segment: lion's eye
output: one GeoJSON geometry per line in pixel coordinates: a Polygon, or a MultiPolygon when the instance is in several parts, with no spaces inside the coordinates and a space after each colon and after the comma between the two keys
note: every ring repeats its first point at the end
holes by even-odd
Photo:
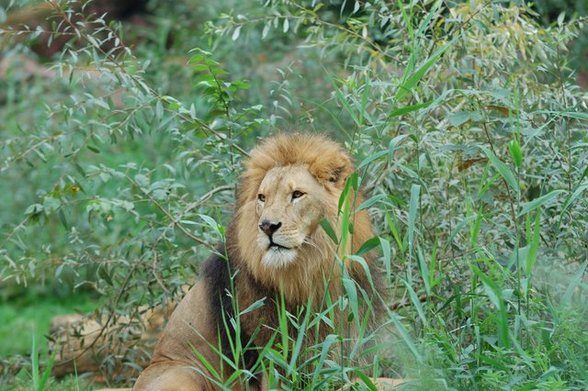
{"type": "Polygon", "coordinates": [[[265,195],[261,194],[258,194],[258,200],[262,202],[265,202],[265,195]]]}
{"type": "Polygon", "coordinates": [[[304,193],[300,191],[297,190],[292,193],[292,199],[296,199],[301,197],[306,193],[304,193]]]}

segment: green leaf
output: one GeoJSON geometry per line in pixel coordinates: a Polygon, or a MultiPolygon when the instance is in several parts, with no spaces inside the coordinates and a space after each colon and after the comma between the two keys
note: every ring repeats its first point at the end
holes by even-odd
{"type": "Polygon", "coordinates": [[[379,194],[374,196],[373,196],[361,203],[357,210],[358,211],[369,208],[372,206],[385,199],[387,199],[387,195],[383,194],[379,194]]]}
{"type": "Polygon", "coordinates": [[[242,26],[240,25],[235,28],[231,37],[232,40],[234,41],[238,39],[240,35],[241,28],[242,26]]]}
{"type": "Polygon", "coordinates": [[[510,153],[514,163],[517,168],[521,168],[523,159],[521,148],[519,143],[518,140],[514,139],[508,145],[510,153]]]}
{"type": "Polygon", "coordinates": [[[407,106],[402,107],[394,110],[389,114],[388,119],[400,116],[425,108],[429,107],[434,101],[433,100],[429,100],[429,101],[413,105],[407,106]]]}
{"type": "Polygon", "coordinates": [[[350,303],[351,309],[355,319],[360,319],[359,312],[359,305],[357,291],[354,280],[349,278],[343,278],[342,281],[344,288],[350,303]]]}
{"type": "Polygon", "coordinates": [[[560,194],[565,192],[559,188],[558,190],[554,190],[547,194],[524,204],[521,209],[517,216],[519,217],[524,215],[533,210],[545,204],[560,194]]]}
{"type": "Polygon", "coordinates": [[[357,172],[353,172],[346,181],[345,186],[339,198],[338,205],[338,211],[339,215],[342,211],[342,208],[350,193],[351,189],[357,190],[358,188],[358,177],[357,172]]]}
{"type": "Polygon", "coordinates": [[[485,153],[489,160],[492,165],[505,180],[510,188],[519,194],[520,190],[517,180],[513,173],[508,166],[497,157],[491,150],[484,146],[479,146],[480,149],[485,153]]]}
{"type": "Polygon", "coordinates": [[[307,334],[306,333],[307,328],[310,321],[311,315],[315,315],[314,314],[312,303],[312,296],[309,296],[309,298],[304,309],[305,314],[304,318],[302,322],[296,330],[298,334],[296,340],[295,344],[293,347],[288,368],[287,374],[290,375],[292,371],[298,369],[297,360],[300,355],[303,351],[303,344],[306,339],[307,334]]]}
{"type": "Polygon", "coordinates": [[[105,281],[108,285],[113,286],[113,282],[111,276],[108,271],[107,271],[105,266],[103,266],[98,268],[98,273],[99,277],[105,281]]]}
{"type": "Polygon", "coordinates": [[[61,222],[65,229],[69,229],[69,226],[63,209],[59,209],[59,210],[58,214],[61,222]]]}
{"type": "Polygon", "coordinates": [[[380,237],[379,239],[382,250],[384,265],[386,272],[387,277],[390,278],[391,274],[391,248],[390,243],[389,241],[385,239],[380,237]]]}
{"type": "Polygon", "coordinates": [[[101,153],[99,149],[95,147],[90,145],[86,145],[87,148],[91,151],[97,154],[100,154],[101,153]]]}
{"type": "Polygon", "coordinates": [[[431,278],[428,267],[426,259],[421,246],[417,244],[417,250],[416,254],[419,268],[421,274],[425,289],[427,295],[429,296],[431,293],[431,278]]]}
{"type": "Polygon", "coordinates": [[[39,380],[40,382],[39,373],[39,354],[36,339],[34,328],[33,329],[32,338],[31,359],[31,363],[32,377],[33,387],[38,391],[42,391],[39,388],[39,380]]]}
{"type": "Polygon", "coordinates": [[[162,103],[160,99],[156,102],[155,109],[155,114],[158,121],[161,121],[163,117],[164,112],[164,108],[162,103]]]}
{"type": "Polygon", "coordinates": [[[336,83],[334,78],[329,78],[335,92],[335,96],[337,100],[343,107],[352,119],[356,125],[361,126],[362,124],[355,111],[351,106],[348,101],[346,97],[336,83]]]}
{"type": "Polygon", "coordinates": [[[42,377],[41,377],[39,385],[38,390],[42,391],[46,389],[46,385],[49,379],[52,374],[52,371],[56,356],[58,352],[58,349],[55,349],[50,355],[43,371],[42,377]]]}
{"type": "Polygon", "coordinates": [[[452,126],[457,127],[469,121],[478,121],[482,119],[482,115],[478,112],[471,112],[459,112],[451,113],[448,117],[449,122],[452,126]]]}
{"type": "Polygon", "coordinates": [[[262,40],[266,38],[270,30],[271,26],[270,24],[266,24],[263,29],[262,32],[262,40]]]}
{"type": "Polygon", "coordinates": [[[349,260],[358,263],[362,268],[369,283],[372,288],[374,288],[373,280],[371,274],[371,272],[369,266],[366,261],[362,256],[354,255],[348,255],[347,258],[349,260]]]}
{"type": "MultiPolygon", "coordinates": [[[[332,334],[328,334],[323,340],[320,346],[322,346],[321,352],[316,363],[317,367],[321,368],[325,365],[325,361],[327,358],[329,353],[333,353],[332,352],[331,346],[339,340],[339,336],[332,334]]],[[[310,384],[317,384],[317,378],[320,372],[315,370],[313,373],[313,377],[310,384]]]]}
{"type": "Polygon", "coordinates": [[[26,209],[25,214],[26,215],[33,215],[31,216],[37,215],[43,212],[44,211],[44,207],[42,204],[36,203],[31,205],[26,209]]]}
{"type": "Polygon", "coordinates": [[[333,228],[330,223],[327,219],[323,218],[320,222],[321,227],[322,227],[327,234],[333,241],[334,243],[338,244],[338,239],[334,229],[333,228]]]}
{"type": "Polygon", "coordinates": [[[224,237],[224,227],[211,217],[203,214],[199,214],[198,216],[204,221],[206,225],[213,229],[213,231],[221,237],[224,237]]]}
{"type": "Polygon", "coordinates": [[[409,92],[411,92],[427,72],[439,59],[442,55],[453,43],[453,41],[449,42],[432,54],[430,58],[426,61],[407,78],[406,78],[398,88],[395,97],[397,101],[407,96],[409,92]]]}
{"type": "Polygon", "coordinates": [[[364,167],[368,165],[368,164],[385,156],[388,154],[388,150],[382,150],[371,154],[367,157],[357,166],[357,170],[359,170],[364,167]]]}
{"type": "Polygon", "coordinates": [[[376,236],[364,242],[357,252],[356,251],[355,255],[360,256],[362,256],[376,247],[380,244],[380,238],[376,236]]]}
{"type": "Polygon", "coordinates": [[[241,316],[253,311],[254,311],[264,306],[266,298],[265,297],[258,300],[249,306],[245,309],[239,312],[240,317],[241,316]]]}

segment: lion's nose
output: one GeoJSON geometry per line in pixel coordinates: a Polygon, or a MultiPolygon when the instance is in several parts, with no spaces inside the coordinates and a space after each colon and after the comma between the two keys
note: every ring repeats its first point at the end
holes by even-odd
{"type": "Polygon", "coordinates": [[[274,223],[273,223],[268,220],[263,220],[259,226],[260,229],[267,235],[271,237],[273,233],[274,233],[282,226],[282,222],[274,223]]]}

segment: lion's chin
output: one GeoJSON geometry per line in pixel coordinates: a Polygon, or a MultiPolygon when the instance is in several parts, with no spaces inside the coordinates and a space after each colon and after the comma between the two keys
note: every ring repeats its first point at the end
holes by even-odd
{"type": "Polygon", "coordinates": [[[276,247],[270,247],[265,253],[262,258],[262,262],[266,267],[280,269],[278,268],[283,268],[291,264],[296,258],[297,254],[297,250],[293,249],[289,249],[276,247]]]}

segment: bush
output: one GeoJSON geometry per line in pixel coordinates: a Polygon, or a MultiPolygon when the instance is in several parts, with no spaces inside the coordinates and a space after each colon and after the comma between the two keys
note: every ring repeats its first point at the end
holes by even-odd
{"type": "MultiPolygon", "coordinates": [[[[357,158],[361,183],[370,196],[365,203],[377,224],[383,265],[396,304],[386,323],[393,333],[378,345],[373,372],[410,378],[410,389],[585,389],[588,385],[588,338],[585,276],[588,210],[587,94],[574,84],[567,58],[568,45],[583,27],[581,21],[562,22],[541,28],[522,6],[477,2],[447,4],[438,0],[414,3],[364,2],[322,3],[269,0],[261,7],[247,1],[205,25],[207,38],[189,30],[176,31],[172,48],[155,39],[173,19],[164,16],[165,4],[155,9],[156,24],[145,32],[146,41],[133,51],[124,39],[124,29],[80,14],[71,25],[70,2],[53,3],[57,19],[74,38],[54,61],[53,78],[38,76],[30,84],[15,65],[1,86],[5,94],[1,115],[6,126],[0,152],[2,180],[11,191],[2,192],[1,230],[5,240],[0,251],[2,281],[21,284],[68,280],[77,288],[88,286],[104,295],[102,311],[133,315],[139,303],[153,305],[166,301],[195,276],[198,264],[222,236],[242,158],[257,136],[289,128],[328,131],[345,142],[357,158]],[[208,38],[211,50],[190,50],[189,65],[178,66],[172,56],[206,44],[208,38]],[[261,74],[260,67],[281,67],[280,75],[261,74]]],[[[16,44],[4,51],[12,56],[28,52],[27,45],[16,44]]],[[[341,375],[325,372],[322,381],[336,383],[341,375]]],[[[306,387],[325,387],[320,381],[306,387]]]]}

